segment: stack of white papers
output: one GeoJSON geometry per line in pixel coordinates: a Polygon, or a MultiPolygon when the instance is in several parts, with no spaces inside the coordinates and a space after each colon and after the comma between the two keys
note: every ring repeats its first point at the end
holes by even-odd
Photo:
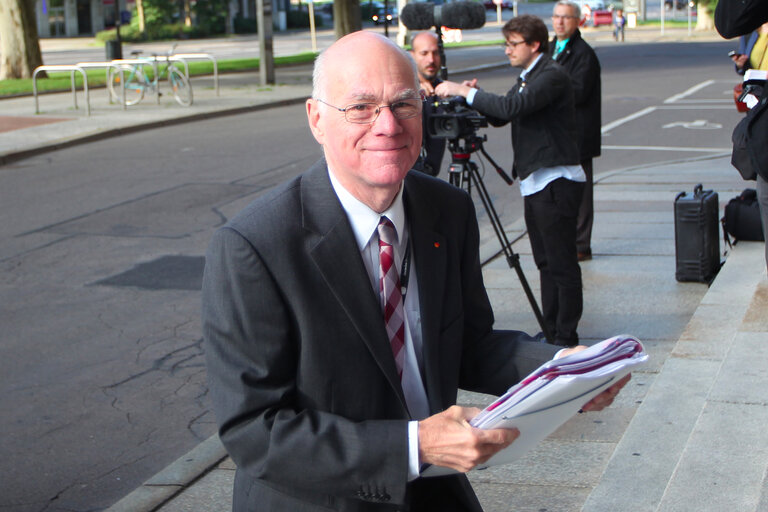
{"type": "MultiPolygon", "coordinates": [[[[509,447],[493,456],[482,468],[512,462],[526,453],[580,410],[582,406],[636,368],[647,362],[648,356],[639,340],[629,335],[619,335],[596,344],[584,350],[544,364],[488,406],[469,423],[473,426],[482,429],[507,428],[517,428],[521,434],[509,447]]],[[[422,476],[437,476],[455,473],[452,469],[438,466],[431,466],[422,472],[422,476]]]]}

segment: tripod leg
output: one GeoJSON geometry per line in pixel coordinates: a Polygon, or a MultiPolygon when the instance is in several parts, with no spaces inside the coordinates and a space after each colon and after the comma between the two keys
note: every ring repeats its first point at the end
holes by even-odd
{"type": "Polygon", "coordinates": [[[506,258],[508,265],[515,270],[543,334],[549,342],[554,342],[553,338],[545,322],[541,311],[525,276],[519,261],[519,255],[512,250],[511,245],[482,179],[478,172],[477,165],[470,161],[469,164],[469,170],[470,176],[476,187],[482,203],[488,215],[506,258]]]}

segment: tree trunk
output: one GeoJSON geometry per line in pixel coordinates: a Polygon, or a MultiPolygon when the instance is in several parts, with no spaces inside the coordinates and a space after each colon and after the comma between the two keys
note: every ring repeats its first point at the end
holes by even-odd
{"type": "Polygon", "coordinates": [[[334,16],[334,29],[336,40],[352,32],[358,31],[362,29],[361,13],[359,0],[334,0],[333,4],[334,16]]]}
{"type": "Polygon", "coordinates": [[[138,21],[138,25],[140,33],[144,33],[146,28],[144,10],[143,0],[136,0],[135,4],[137,12],[138,21]]]}
{"type": "Polygon", "coordinates": [[[697,31],[711,31],[715,29],[713,17],[714,7],[714,3],[712,6],[703,4],[701,2],[697,4],[697,19],[695,29],[697,31]]]}
{"type": "Polygon", "coordinates": [[[39,43],[36,21],[34,0],[0,0],[0,79],[23,78],[31,78],[35,68],[43,64],[39,43]]]}

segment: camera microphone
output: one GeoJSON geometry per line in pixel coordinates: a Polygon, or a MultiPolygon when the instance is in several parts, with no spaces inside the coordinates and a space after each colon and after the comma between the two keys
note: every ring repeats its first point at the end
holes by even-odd
{"type": "Polygon", "coordinates": [[[438,5],[428,2],[417,2],[408,4],[403,7],[400,17],[403,24],[410,30],[425,30],[434,27],[445,27],[453,29],[476,29],[484,26],[486,19],[486,11],[483,3],[470,1],[459,1],[438,5]]]}

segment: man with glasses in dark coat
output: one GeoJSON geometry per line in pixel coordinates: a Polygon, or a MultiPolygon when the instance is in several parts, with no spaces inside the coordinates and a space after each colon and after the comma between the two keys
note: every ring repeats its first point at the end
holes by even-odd
{"type": "Polygon", "coordinates": [[[593,201],[593,158],[600,156],[601,148],[601,70],[599,60],[590,45],[584,41],[578,28],[580,9],[574,2],[561,1],[554,6],[552,19],[555,37],[550,44],[549,53],[569,74],[573,87],[581,164],[587,179],[577,221],[577,248],[579,261],[592,259],[591,238],[594,214],[593,201]]]}

